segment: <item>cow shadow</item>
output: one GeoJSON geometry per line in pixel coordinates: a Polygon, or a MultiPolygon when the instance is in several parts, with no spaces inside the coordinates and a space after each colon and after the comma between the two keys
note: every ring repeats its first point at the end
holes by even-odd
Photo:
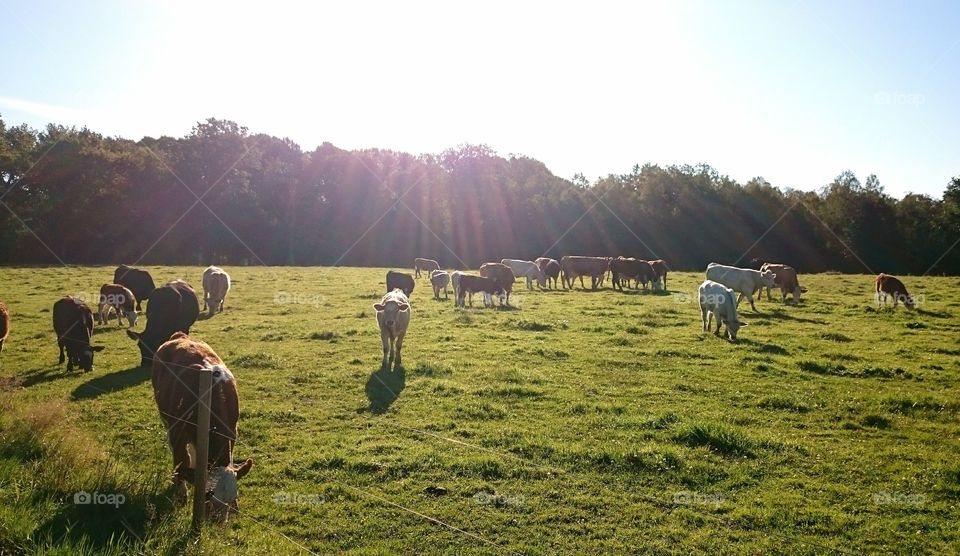
{"type": "Polygon", "coordinates": [[[99,325],[95,326],[92,332],[92,336],[97,336],[103,334],[117,332],[119,331],[122,332],[128,329],[132,329],[124,325],[122,326],[117,326],[115,320],[105,325],[99,325]]]}
{"type": "Polygon", "coordinates": [[[66,363],[52,367],[32,370],[19,377],[19,384],[25,388],[52,381],[72,377],[85,371],[80,370],[76,370],[69,373],[66,372],[66,363]]]}
{"type": "Polygon", "coordinates": [[[123,370],[93,378],[76,387],[71,394],[71,400],[93,399],[105,394],[116,392],[145,382],[151,377],[151,368],[137,366],[123,370]]]}
{"type": "Polygon", "coordinates": [[[953,314],[947,311],[931,311],[918,308],[915,309],[916,313],[921,315],[928,316],[934,318],[952,318],[953,314]]]}
{"type": "Polygon", "coordinates": [[[748,338],[738,337],[738,343],[750,346],[756,348],[755,351],[762,353],[776,355],[789,355],[789,351],[782,347],[775,344],[765,343],[759,342],[748,338]]]}
{"type": "Polygon", "coordinates": [[[405,385],[405,368],[401,365],[397,365],[394,369],[378,367],[369,377],[365,386],[365,390],[369,403],[369,410],[375,414],[383,414],[397,400],[405,385]]]}
{"type": "MultiPolygon", "coordinates": [[[[795,316],[780,309],[774,309],[771,311],[764,313],[759,311],[755,312],[751,311],[747,312],[742,309],[739,311],[741,315],[754,315],[777,320],[786,320],[809,324],[825,325],[828,323],[821,319],[812,319],[795,316]]],[[[749,308],[749,303],[747,303],[747,307],[749,308]]]]}

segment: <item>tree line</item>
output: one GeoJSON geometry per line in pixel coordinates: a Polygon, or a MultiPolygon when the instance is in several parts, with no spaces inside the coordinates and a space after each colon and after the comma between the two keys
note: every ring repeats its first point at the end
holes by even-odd
{"type": "Polygon", "coordinates": [[[912,193],[899,200],[886,194],[875,175],[862,182],[848,170],[814,193],[777,187],[758,177],[742,184],[707,166],[636,166],[628,174],[611,174],[592,183],[579,174],[570,180],[553,175],[543,163],[521,155],[502,156],[482,145],[462,145],[437,154],[416,155],[382,149],[344,150],[326,142],[308,153],[289,140],[252,132],[232,121],[212,119],[198,123],[186,137],[146,137],[136,141],[53,124],[41,130],[7,124],[0,118],[0,264],[219,264],[407,266],[418,256],[437,259],[445,268],[475,268],[485,261],[571,254],[663,258],[676,270],[700,270],[710,261],[746,265],[754,257],[786,262],[807,273],[819,271],[960,274],[960,247],[951,249],[960,237],[960,176],[950,180],[941,199],[912,193]]]}

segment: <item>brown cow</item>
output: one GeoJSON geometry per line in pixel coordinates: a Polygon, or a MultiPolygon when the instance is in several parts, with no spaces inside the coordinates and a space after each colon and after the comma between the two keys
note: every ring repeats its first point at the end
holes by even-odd
{"type": "Polygon", "coordinates": [[[464,307],[464,301],[468,294],[471,307],[472,305],[472,293],[484,293],[484,305],[488,306],[493,304],[491,297],[493,295],[501,295],[504,290],[498,280],[463,273],[459,273],[459,278],[457,288],[455,288],[456,294],[455,306],[464,307]]]}
{"type": "Polygon", "coordinates": [[[107,324],[110,309],[113,308],[117,314],[118,326],[122,326],[122,316],[126,316],[130,327],[135,326],[137,321],[137,313],[135,309],[135,305],[137,301],[132,292],[127,288],[119,284],[103,284],[100,289],[100,296],[96,318],[98,324],[107,324]]]}
{"type": "Polygon", "coordinates": [[[883,305],[886,306],[887,296],[892,295],[894,300],[893,306],[894,310],[901,299],[907,308],[914,308],[915,304],[914,298],[908,294],[906,287],[900,280],[893,276],[881,273],[875,278],[878,305],[879,307],[881,295],[883,300],[883,305]]]}
{"type": "Polygon", "coordinates": [[[2,353],[4,341],[6,340],[9,334],[10,326],[9,308],[0,300],[0,353],[2,353]]]}
{"type": "Polygon", "coordinates": [[[649,261],[654,270],[656,275],[656,279],[659,280],[664,291],[668,290],[667,289],[667,278],[668,268],[664,260],[660,259],[649,261]]]}
{"type": "Polygon", "coordinates": [[[191,451],[197,436],[197,410],[200,372],[212,372],[208,461],[207,510],[218,521],[225,521],[229,513],[238,511],[237,494],[237,480],[243,478],[251,469],[253,463],[250,458],[238,466],[233,463],[233,450],[237,437],[237,424],[239,417],[239,402],[235,378],[216,353],[206,343],[194,340],[182,332],[177,332],[156,351],[152,367],[152,382],[155,400],[168,434],[168,439],[173,455],[175,484],[180,495],[185,496],[187,492],[186,482],[193,482],[195,452],[191,451]]]}
{"type": "Polygon", "coordinates": [[[583,281],[583,276],[591,276],[591,289],[596,290],[598,286],[602,284],[603,277],[608,269],[611,259],[606,257],[565,256],[560,260],[561,272],[561,280],[566,289],[572,289],[575,278],[580,277],[581,287],[585,289],[583,281]]]}
{"type": "MultiPolygon", "coordinates": [[[[797,274],[794,268],[784,264],[768,263],[764,263],[760,270],[763,271],[769,270],[775,273],[774,282],[775,286],[780,289],[782,296],[782,302],[786,303],[786,297],[788,292],[793,295],[794,304],[798,304],[800,300],[800,294],[805,293],[808,289],[799,286],[797,274]]],[[[770,287],[766,287],[768,301],[771,301],[770,287]]]]}
{"type": "Polygon", "coordinates": [[[75,364],[85,371],[92,371],[94,353],[103,350],[105,346],[91,346],[90,342],[92,336],[94,324],[92,312],[87,305],[77,298],[66,296],[55,302],[53,309],[53,325],[56,333],[59,350],[59,365],[65,361],[64,353],[66,349],[67,371],[72,371],[75,364]]]}
{"type": "Polygon", "coordinates": [[[415,258],[414,263],[415,278],[421,278],[421,271],[425,271],[428,277],[433,270],[439,270],[440,266],[438,262],[434,260],[423,258],[415,258]]]}
{"type": "MultiPolygon", "coordinates": [[[[510,306],[509,299],[515,279],[515,277],[510,267],[500,263],[485,263],[480,267],[479,272],[481,277],[490,278],[499,284],[505,293],[506,305],[510,306]]],[[[499,296],[501,305],[504,305],[504,296],[502,292],[499,296]]]]}

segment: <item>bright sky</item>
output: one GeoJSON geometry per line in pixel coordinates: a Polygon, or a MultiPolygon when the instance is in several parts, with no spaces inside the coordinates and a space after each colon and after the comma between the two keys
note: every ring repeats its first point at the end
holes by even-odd
{"type": "Polygon", "coordinates": [[[231,119],[255,131],[289,137],[308,150],[326,140],[343,148],[381,147],[412,152],[437,152],[460,143],[486,143],[502,154],[519,153],[542,160],[560,177],[582,172],[592,180],[609,173],[628,173],[634,164],[708,163],[741,182],[760,175],[778,186],[812,190],[829,182],[843,169],[855,170],[862,182],[871,171],[897,198],[910,191],[938,196],[960,169],[960,1],[901,2],[778,0],[759,2],[523,2],[327,2],[282,3],[54,2],[0,2],[0,113],[9,124],[27,123],[37,128],[51,121],[133,138],[185,134],[198,121],[211,117],[231,119]]]}

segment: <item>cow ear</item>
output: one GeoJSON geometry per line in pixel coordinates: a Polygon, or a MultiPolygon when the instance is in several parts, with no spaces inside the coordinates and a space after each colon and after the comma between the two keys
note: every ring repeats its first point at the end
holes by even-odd
{"type": "Polygon", "coordinates": [[[91,346],[91,350],[94,352],[99,352],[106,348],[104,347],[106,346],[100,345],[96,346],[91,346]]]}
{"type": "Polygon", "coordinates": [[[402,312],[408,311],[410,307],[409,304],[404,303],[400,303],[402,304],[399,304],[399,310],[402,312]]]}
{"type": "Polygon", "coordinates": [[[237,479],[241,479],[251,470],[253,463],[252,459],[248,459],[236,469],[236,473],[237,479]]]}
{"type": "Polygon", "coordinates": [[[384,305],[380,303],[377,303],[373,305],[373,307],[374,309],[379,312],[384,310],[384,305]]]}
{"type": "Polygon", "coordinates": [[[140,334],[132,331],[131,330],[127,330],[126,332],[129,338],[133,340],[139,340],[140,338],[140,334]]]}

